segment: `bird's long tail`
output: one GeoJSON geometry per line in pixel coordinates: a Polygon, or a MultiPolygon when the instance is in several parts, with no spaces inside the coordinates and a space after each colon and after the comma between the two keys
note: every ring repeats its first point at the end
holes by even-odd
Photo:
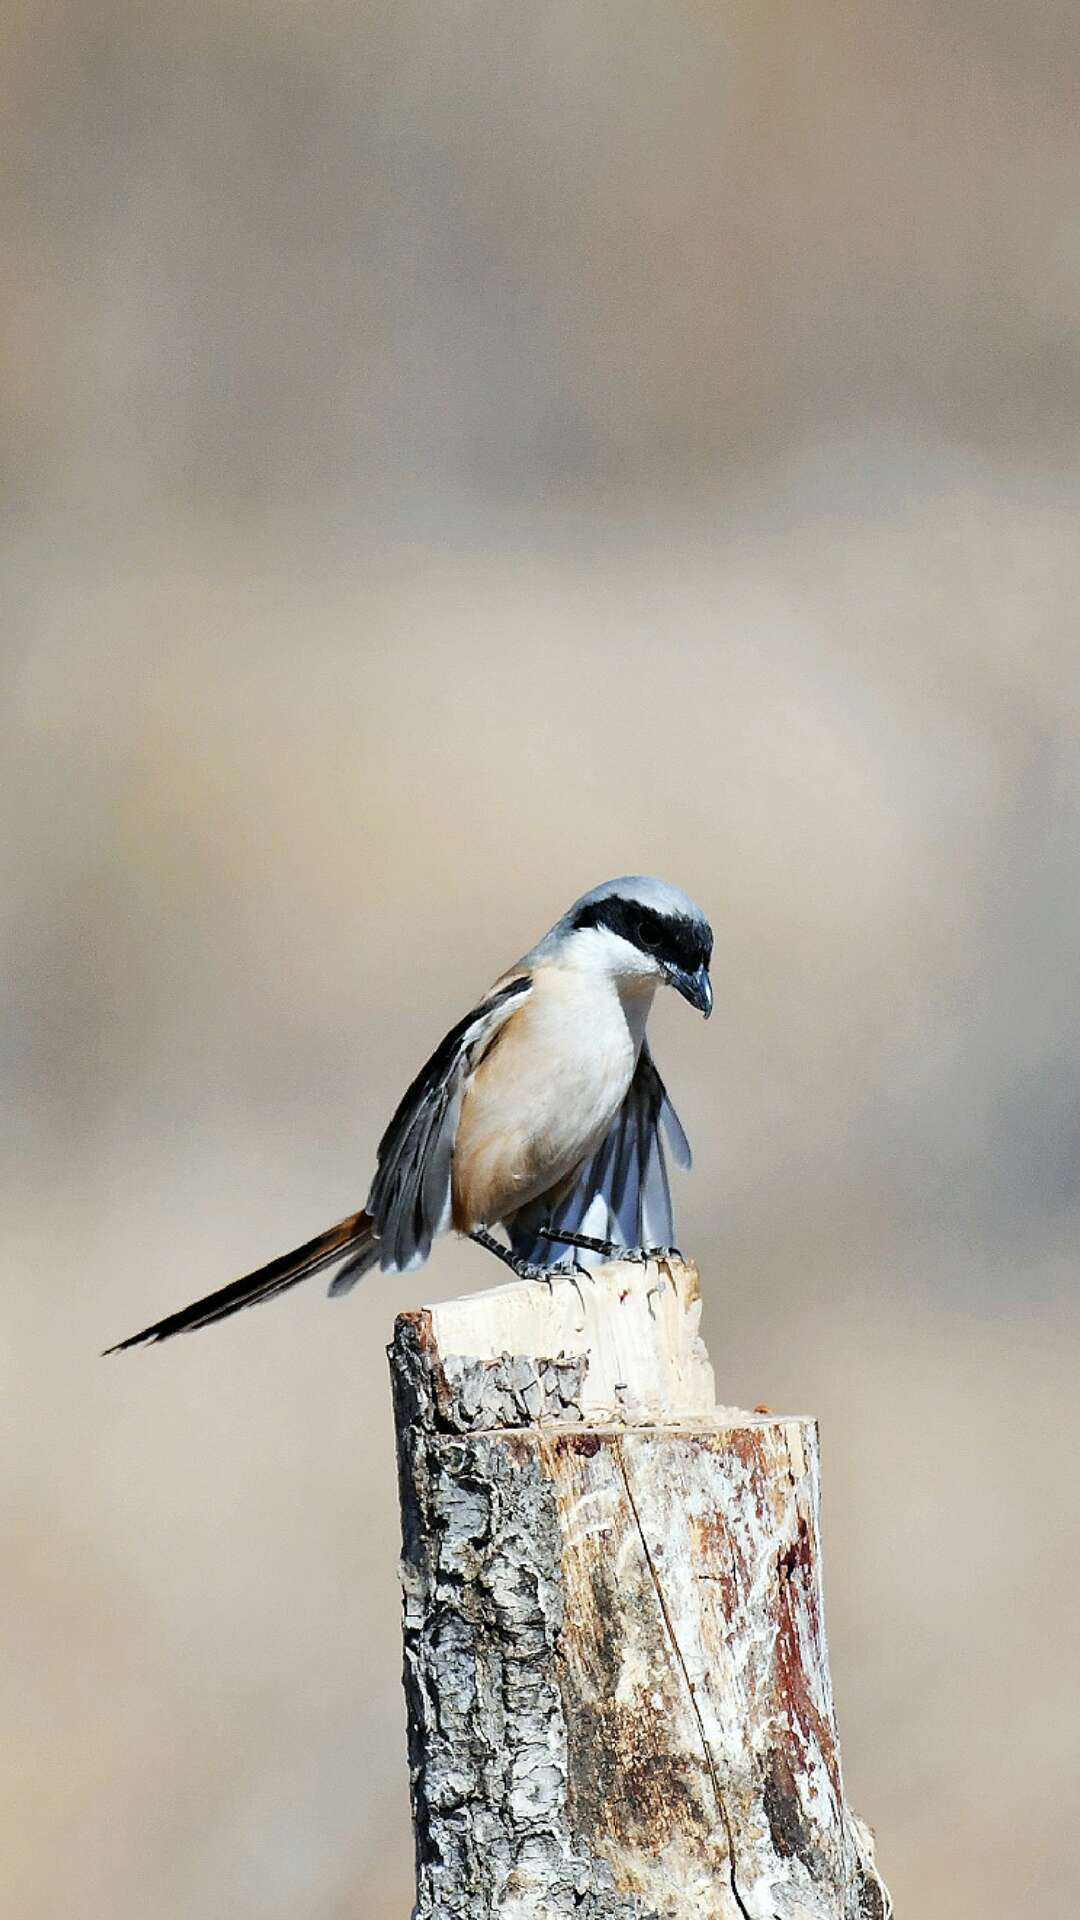
{"type": "Polygon", "coordinates": [[[349,1283],[378,1260],[378,1243],[370,1215],[360,1210],[307,1243],[105,1350],[112,1353],[167,1339],[172,1335],[216,1322],[241,1309],[283,1291],[332,1264],[348,1259],[349,1283]]]}

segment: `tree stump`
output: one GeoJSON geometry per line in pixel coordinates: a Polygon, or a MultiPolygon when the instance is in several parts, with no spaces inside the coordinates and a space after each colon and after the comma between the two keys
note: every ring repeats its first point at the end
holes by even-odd
{"type": "Polygon", "coordinates": [[[391,1354],[403,1537],[404,1665],[417,1880],[415,1920],[888,1920],[892,1904],[874,1866],[870,1833],[845,1805],[822,1614],[817,1425],[811,1420],[717,1408],[711,1364],[699,1336],[698,1275],[676,1260],[661,1267],[612,1263],[577,1281],[521,1282],[398,1317],[391,1354]]]}

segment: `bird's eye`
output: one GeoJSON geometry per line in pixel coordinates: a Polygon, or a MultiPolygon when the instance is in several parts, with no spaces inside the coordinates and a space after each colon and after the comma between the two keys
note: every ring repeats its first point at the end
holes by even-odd
{"type": "Polygon", "coordinates": [[[649,952],[656,952],[661,944],[661,934],[651,921],[643,916],[638,922],[637,931],[638,942],[643,949],[649,952]]]}

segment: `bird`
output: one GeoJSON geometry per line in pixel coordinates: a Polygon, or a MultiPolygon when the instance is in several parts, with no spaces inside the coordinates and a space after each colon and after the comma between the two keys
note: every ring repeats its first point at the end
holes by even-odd
{"type": "Polygon", "coordinates": [[[443,1039],[403,1094],[378,1146],[375,1171],[365,1206],[301,1246],[106,1349],[116,1353],[214,1323],[336,1265],[329,1294],[340,1297],[373,1267],[398,1275],[423,1266],[436,1239],[453,1230],[493,1253],[521,1277],[546,1280],[589,1257],[645,1260],[673,1250],[674,1222],[663,1135],[678,1165],[691,1166],[690,1145],[651,1056],[645,1029],[657,988],[670,986],[707,1019],[712,1009],[712,930],[702,910],[679,888],[659,879],[636,875],[609,880],[581,896],[443,1039]],[[502,1226],[505,1244],[491,1230],[502,1226]]]}

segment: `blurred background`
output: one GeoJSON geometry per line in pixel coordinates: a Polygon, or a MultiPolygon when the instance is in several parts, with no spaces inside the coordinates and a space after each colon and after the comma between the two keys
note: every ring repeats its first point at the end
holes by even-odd
{"type": "Polygon", "coordinates": [[[1079,12],[1063,0],[848,5],[346,4],[12,0],[4,12],[0,426],[5,448],[2,663],[3,1439],[3,1905],[24,1920],[407,1920],[412,1881],[398,1640],[397,1525],[384,1348],[396,1308],[496,1280],[474,1249],[445,1246],[419,1281],[375,1280],[330,1306],[319,1283],[189,1341],[103,1363],[99,1348],[313,1233],[363,1201],[377,1137],[405,1079],[476,994],[586,886],[627,869],[668,875],[712,912],[718,1013],[707,1029],[669,998],[654,1015],[655,1051],[698,1151],[695,1176],[678,1181],[681,1243],[702,1263],[708,1337],[723,1397],[822,1418],[828,1622],[849,1796],[873,1826],[901,1916],[953,1920],[1064,1914],[1077,1797],[1080,1132],[1080,541],[1079,12]]]}

